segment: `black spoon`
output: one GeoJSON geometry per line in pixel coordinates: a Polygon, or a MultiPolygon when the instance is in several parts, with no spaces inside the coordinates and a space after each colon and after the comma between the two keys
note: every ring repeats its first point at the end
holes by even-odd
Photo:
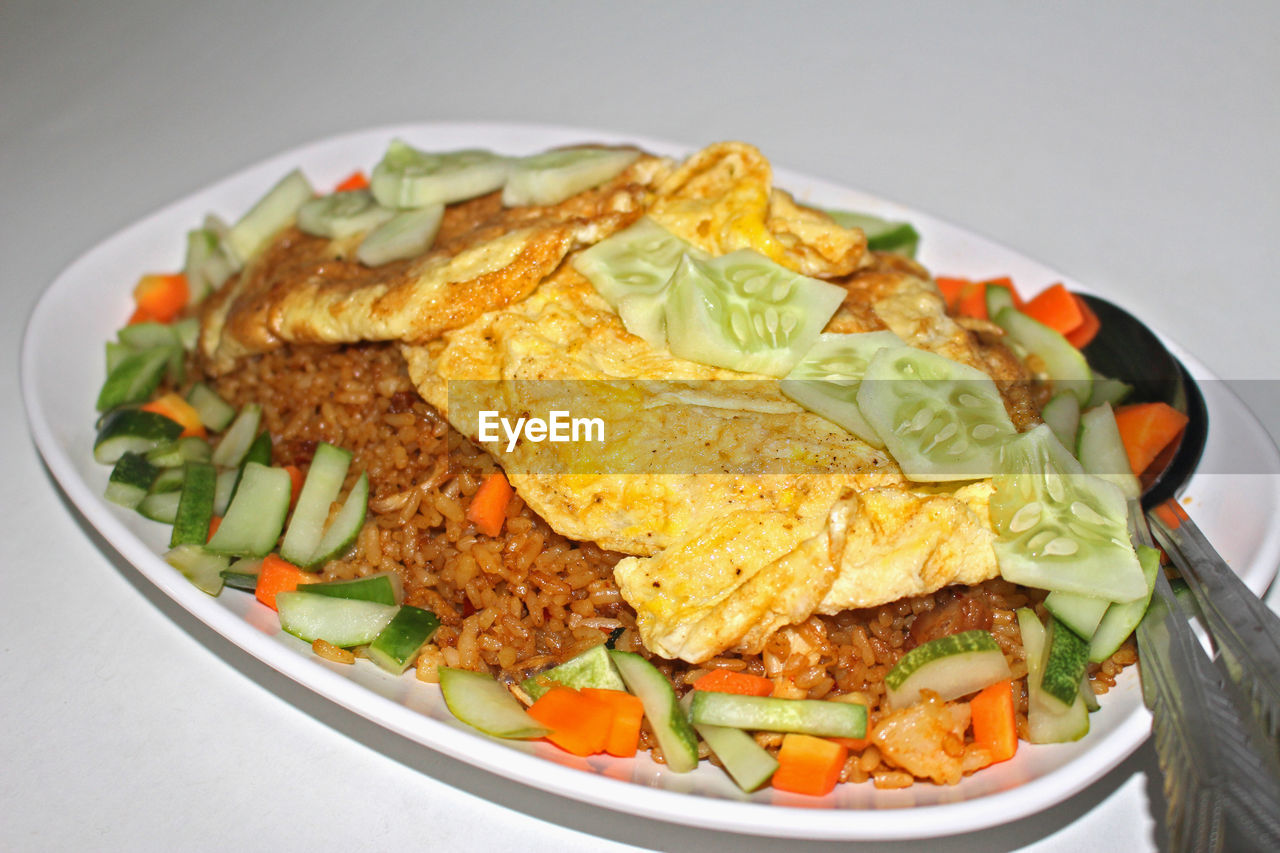
{"type": "MultiPolygon", "coordinates": [[[[1165,577],[1161,573],[1147,614],[1137,631],[1144,700],[1153,713],[1154,742],[1165,779],[1166,823],[1174,850],[1280,849],[1280,763],[1277,745],[1280,726],[1280,619],[1245,586],[1216,552],[1174,498],[1193,473],[1204,450],[1209,421],[1204,399],[1194,379],[1148,327],[1128,312],[1101,298],[1085,295],[1084,299],[1100,320],[1100,333],[1084,352],[1096,371],[1134,385],[1133,401],[1164,401],[1189,417],[1180,440],[1151,466],[1158,473],[1143,479],[1142,506],[1154,532],[1188,583],[1219,654],[1212,666],[1183,618],[1165,577]]],[[[1140,539],[1149,535],[1145,524],[1138,524],[1140,539]]]]}

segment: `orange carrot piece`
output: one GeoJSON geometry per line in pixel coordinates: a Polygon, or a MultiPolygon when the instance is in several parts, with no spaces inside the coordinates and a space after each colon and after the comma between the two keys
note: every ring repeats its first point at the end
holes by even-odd
{"type": "Polygon", "coordinates": [[[773,682],[767,678],[743,672],[737,672],[724,669],[714,669],[701,676],[693,682],[692,687],[697,690],[764,697],[772,696],[773,682]]]}
{"type": "Polygon", "coordinates": [[[1100,322],[1097,316],[1082,298],[1076,294],[1072,294],[1076,301],[1083,319],[1080,325],[1065,336],[1069,342],[1078,349],[1082,349],[1092,341],[1100,329],[1100,322]]]}
{"type": "Polygon", "coordinates": [[[357,170],[352,173],[335,187],[335,192],[341,192],[358,190],[367,188],[369,185],[369,180],[362,171],[357,170]]]}
{"type": "Polygon", "coordinates": [[[221,524],[223,519],[222,516],[215,515],[211,517],[209,527],[207,539],[206,541],[211,540],[221,524]]]}
{"type": "Polygon", "coordinates": [[[154,322],[160,322],[157,318],[151,315],[148,311],[141,307],[136,307],[134,311],[127,321],[127,325],[133,325],[141,323],[154,322]]]}
{"type": "Polygon", "coordinates": [[[1081,326],[1085,319],[1080,310],[1080,302],[1063,284],[1058,283],[1036,295],[1022,309],[1025,314],[1065,336],[1081,326]]]}
{"type": "Polygon", "coordinates": [[[189,287],[185,275],[179,274],[152,274],[143,276],[135,287],[133,293],[137,308],[155,321],[163,323],[171,322],[186,305],[189,297],[189,287]]]}
{"type": "Polygon", "coordinates": [[[1183,521],[1189,520],[1189,516],[1183,508],[1177,503],[1176,499],[1169,499],[1154,509],[1155,513],[1170,530],[1177,530],[1183,521]]]}
{"type": "Polygon", "coordinates": [[[1007,679],[982,689],[970,702],[971,717],[975,743],[986,748],[994,763],[1009,760],[1016,752],[1018,742],[1012,684],[1012,679],[1007,679]]]}
{"type": "Polygon", "coordinates": [[[546,738],[561,748],[574,755],[585,756],[603,752],[608,741],[613,718],[613,710],[610,704],[571,688],[556,686],[546,692],[528,708],[528,714],[553,731],[546,738]]]}
{"type": "Polygon", "coordinates": [[[957,315],[982,319],[988,319],[988,315],[986,303],[986,282],[975,282],[967,287],[962,293],[957,304],[956,313],[957,315]]]}
{"type": "Polygon", "coordinates": [[[289,473],[291,480],[291,491],[290,508],[295,507],[304,483],[304,476],[300,468],[294,465],[285,465],[284,470],[289,473]]]}
{"type": "Polygon", "coordinates": [[[612,718],[608,737],[605,744],[604,751],[611,755],[619,757],[633,757],[638,749],[643,713],[643,704],[639,697],[623,691],[597,688],[583,688],[579,691],[586,696],[600,701],[610,707],[612,718]]]}
{"type": "Polygon", "coordinates": [[[186,400],[176,393],[168,393],[142,406],[142,410],[159,414],[184,426],[180,437],[194,436],[204,438],[207,433],[197,411],[186,400]]]}
{"type": "Polygon", "coordinates": [[[1188,421],[1187,416],[1163,402],[1152,402],[1127,405],[1116,409],[1115,415],[1121,438],[1134,473],[1140,475],[1165,448],[1178,438],[1188,421]]]}
{"type": "Polygon", "coordinates": [[[500,535],[505,519],[505,513],[512,495],[512,489],[504,474],[496,471],[484,481],[473,497],[465,517],[474,524],[477,530],[487,536],[494,537],[500,535]]]}
{"type": "Polygon", "coordinates": [[[821,796],[833,791],[848,755],[848,749],[843,745],[834,741],[802,734],[789,733],[784,736],[782,745],[777,755],[778,767],[772,778],[771,784],[774,788],[794,793],[821,796]]]}
{"type": "Polygon", "coordinates": [[[315,576],[271,553],[263,560],[254,594],[258,600],[272,609],[277,610],[275,598],[278,593],[295,591],[299,586],[317,581],[315,576]]]}
{"type": "Polygon", "coordinates": [[[946,303],[948,311],[955,313],[958,306],[960,297],[966,288],[971,286],[972,282],[966,279],[951,277],[937,277],[935,281],[946,303]]]}
{"type": "Polygon", "coordinates": [[[863,738],[835,737],[828,737],[826,739],[844,746],[851,752],[859,752],[866,749],[871,743],[870,732],[868,732],[868,736],[863,738]]]}

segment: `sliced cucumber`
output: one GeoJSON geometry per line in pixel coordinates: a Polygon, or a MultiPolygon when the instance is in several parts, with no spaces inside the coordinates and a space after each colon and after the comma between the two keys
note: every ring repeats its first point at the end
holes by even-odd
{"type": "Polygon", "coordinates": [[[1081,413],[1080,402],[1075,395],[1066,390],[1055,395],[1043,408],[1041,414],[1043,421],[1047,424],[1064,447],[1071,449],[1076,447],[1077,435],[1080,427],[1081,413]]]}
{"type": "Polygon", "coordinates": [[[184,428],[174,421],[157,413],[135,409],[120,409],[112,411],[103,417],[94,444],[94,459],[101,464],[114,464],[126,453],[145,453],[159,446],[175,441],[184,428]]]}
{"type": "Polygon", "coordinates": [[[173,548],[165,554],[165,561],[180,572],[198,588],[210,595],[217,596],[221,591],[224,584],[223,572],[227,569],[229,562],[227,557],[208,553],[197,544],[183,544],[173,548]]]}
{"type": "Polygon", "coordinates": [[[161,492],[152,490],[138,505],[137,509],[139,513],[150,520],[172,525],[176,518],[181,492],[176,490],[161,492]]]}
{"type": "Polygon", "coordinates": [[[149,489],[149,494],[158,494],[181,491],[185,478],[185,468],[181,466],[161,469],[149,489]]]}
{"type": "Polygon", "coordinates": [[[1012,290],[1003,284],[987,282],[984,287],[984,296],[988,317],[994,317],[1005,308],[1016,308],[1012,290]]]}
{"type": "Polygon", "coordinates": [[[198,436],[187,436],[179,438],[173,442],[155,448],[146,454],[148,461],[159,467],[166,468],[179,467],[189,462],[207,462],[211,460],[212,449],[206,440],[198,436]]]}
{"type": "Polygon", "coordinates": [[[226,469],[218,472],[215,485],[214,515],[224,516],[229,505],[240,476],[240,469],[226,469]]]}
{"type": "Polygon", "coordinates": [[[366,236],[357,249],[356,259],[367,266],[376,266],[398,260],[415,257],[427,251],[433,243],[442,221],[444,205],[436,204],[420,208],[402,211],[377,227],[366,236]]]}
{"type": "Polygon", "coordinates": [[[196,382],[191,388],[186,398],[199,415],[201,423],[208,429],[215,432],[220,432],[226,429],[236,417],[236,410],[210,387],[202,382],[196,382]]]}
{"type": "Polygon", "coordinates": [[[1028,608],[1022,608],[1016,611],[1028,669],[1027,679],[1028,693],[1028,740],[1033,743],[1057,743],[1078,740],[1089,732],[1088,711],[1080,695],[1064,711],[1060,702],[1047,696],[1042,690],[1040,681],[1045,645],[1045,630],[1034,611],[1028,608]]]}
{"type": "Polygon", "coordinates": [[[233,468],[239,466],[257,436],[262,414],[261,406],[256,403],[249,403],[242,408],[223,436],[221,441],[214,450],[211,459],[216,466],[224,468],[233,468]]]}
{"type": "Polygon", "coordinates": [[[506,688],[489,675],[441,666],[438,670],[440,686],[446,704],[455,717],[482,732],[496,737],[525,739],[543,737],[552,731],[530,716],[506,688]]]}
{"type": "MultiPolygon", "coordinates": [[[[694,724],[695,730],[721,762],[730,776],[743,791],[749,793],[765,785],[777,769],[778,761],[769,752],[759,745],[751,735],[741,729],[705,724],[694,724]]],[[[690,704],[697,691],[690,691],[681,701],[682,708],[688,713],[690,704]]]]}
{"type": "Polygon", "coordinates": [[[200,462],[187,463],[169,547],[174,548],[183,545],[203,546],[207,541],[213,510],[216,485],[216,471],[211,464],[200,462]]]}
{"type": "Polygon", "coordinates": [[[282,530],[289,507],[292,490],[292,480],[287,471],[250,462],[246,465],[238,488],[217,531],[205,546],[210,552],[235,556],[264,556],[273,550],[282,530]]]}
{"type": "Polygon", "coordinates": [[[1088,662],[1088,644],[1072,631],[1056,619],[1051,617],[1046,633],[1043,663],[1040,670],[1041,689],[1048,697],[1061,703],[1064,711],[1077,699],[1081,679],[1085,676],[1088,662]]]}
{"type": "Polygon", "coordinates": [[[341,239],[372,230],[385,222],[395,215],[395,211],[378,204],[367,189],[337,192],[308,200],[297,210],[297,224],[299,229],[312,235],[336,239],[341,239]]]}
{"type": "Polygon", "coordinates": [[[906,707],[920,701],[922,690],[931,690],[944,700],[956,699],[1011,677],[1009,666],[998,644],[989,632],[982,630],[971,630],[962,633],[940,637],[916,647],[903,656],[884,677],[889,704],[896,709],[906,707]]]}
{"type": "Polygon", "coordinates": [[[682,773],[695,769],[698,763],[697,737],[666,676],[643,657],[635,653],[611,650],[609,655],[629,691],[641,699],[646,714],[657,738],[667,765],[673,772],[682,773]]]}
{"type": "Polygon", "coordinates": [[[105,412],[127,405],[144,402],[153,396],[160,383],[169,364],[171,354],[178,349],[172,346],[151,348],[125,355],[109,374],[100,391],[96,404],[97,411],[105,412]]]}
{"type": "Polygon", "coordinates": [[[255,574],[235,571],[230,568],[221,572],[221,576],[226,587],[248,592],[255,593],[259,575],[255,574]]]}
{"type": "Polygon", "coordinates": [[[1156,582],[1156,576],[1160,569],[1160,556],[1158,550],[1145,546],[1138,546],[1137,553],[1147,590],[1145,595],[1135,601],[1111,605],[1102,618],[1090,641],[1089,660],[1095,663],[1102,663],[1113,655],[1137,627],[1146,611],[1156,582]]]}
{"type": "Polygon", "coordinates": [[[391,142],[383,158],[375,167],[371,176],[370,190],[379,203],[389,208],[417,208],[437,204],[447,204],[475,197],[500,188],[506,180],[510,167],[509,159],[481,150],[466,150],[438,153],[423,152],[398,139],[391,142]]]}
{"type": "Polygon", "coordinates": [[[874,447],[884,447],[883,442],[873,427],[863,416],[857,404],[857,394],[870,359],[881,349],[892,346],[905,346],[903,340],[891,331],[884,330],[857,334],[822,333],[814,345],[780,383],[780,390],[788,397],[805,408],[831,421],[874,447]]]}
{"type": "Polygon", "coordinates": [[[711,257],[647,217],[643,217],[633,225],[577,254],[572,262],[576,270],[590,281],[599,294],[616,309],[629,332],[660,348],[666,347],[665,307],[667,286],[683,256],[687,253],[702,261],[711,257]]]}
{"type": "Polygon", "coordinates": [[[287,561],[303,568],[313,566],[332,503],[336,500],[341,489],[352,457],[352,453],[322,441],[317,446],[280,548],[280,556],[287,561]]]}
{"type": "Polygon", "coordinates": [[[190,285],[192,302],[197,304],[218,288],[240,268],[240,263],[223,239],[227,227],[215,228],[210,224],[203,228],[188,231],[184,272],[190,285]]]}
{"type": "Polygon", "coordinates": [[[1087,638],[1092,636],[1104,614],[1113,603],[1108,599],[1057,590],[1050,593],[1043,603],[1056,620],[1064,624],[1081,637],[1087,638]]]}
{"type": "Polygon", "coordinates": [[[280,231],[292,223],[302,205],[314,196],[313,188],[299,169],[289,173],[267,192],[229,231],[226,237],[227,243],[240,261],[246,262],[255,256],[280,231]]]}
{"type": "Polygon", "coordinates": [[[846,291],[841,287],[794,273],[749,248],[703,262],[685,253],[671,279],[665,311],[668,346],[673,354],[692,361],[728,369],[784,377],[816,342],[819,334],[845,298],[846,291]]]}
{"type": "Polygon", "coordinates": [[[1141,485],[1138,477],[1134,475],[1110,404],[1104,403],[1085,412],[1081,419],[1077,450],[1077,456],[1085,472],[1105,479],[1116,485],[1127,499],[1138,499],[1141,495],[1141,485]]]}
{"type": "Polygon", "coordinates": [[[1050,590],[1058,590],[1128,602],[1145,594],[1142,572],[1129,541],[1126,500],[1113,484],[1084,473],[1079,463],[1058,441],[1049,428],[1042,424],[1006,443],[989,506],[990,519],[997,536],[994,546],[1001,574],[1010,582],[1050,590]]]}
{"type": "Polygon", "coordinates": [[[397,675],[404,672],[416,659],[423,648],[430,640],[440,625],[438,617],[429,611],[405,604],[369,646],[366,654],[382,669],[397,675]]]}
{"type": "Polygon", "coordinates": [[[366,515],[369,491],[368,473],[362,473],[352,488],[339,511],[322,536],[313,557],[316,565],[339,558],[354,544],[364,523],[366,515]]]}
{"type": "Polygon", "coordinates": [[[1095,407],[1105,403],[1115,406],[1124,401],[1133,390],[1132,386],[1120,380],[1103,376],[1095,372],[1093,376],[1093,380],[1090,398],[1087,404],[1089,408],[1095,407]]]}
{"type": "Polygon", "coordinates": [[[695,723],[725,726],[742,729],[777,732],[792,732],[817,736],[861,738],[866,736],[867,708],[860,704],[814,700],[776,698],[703,691],[696,691],[691,706],[691,718],[695,723]]]}
{"type": "Polygon", "coordinates": [[[159,472],[158,468],[147,461],[144,455],[133,453],[125,453],[116,462],[109,479],[104,495],[107,500],[127,508],[134,509],[145,497],[159,472]]]}
{"type": "Polygon", "coordinates": [[[294,591],[277,593],[275,601],[279,612],[281,629],[309,643],[321,639],[333,645],[345,648],[372,643],[394,617],[399,607],[373,602],[314,595],[294,591]]]}
{"type": "Polygon", "coordinates": [[[398,575],[393,572],[384,572],[356,579],[307,584],[299,587],[298,591],[308,594],[323,595],[331,597],[370,601],[388,605],[399,604],[403,598],[403,585],[398,575]]]}
{"type": "Polygon", "coordinates": [[[120,342],[135,352],[152,349],[167,348],[181,345],[171,325],[154,322],[143,322],[128,325],[120,329],[117,334],[120,342]]]}
{"type": "Polygon", "coordinates": [[[983,372],[931,352],[904,346],[880,349],[869,362],[856,398],[859,408],[908,478],[919,481],[947,481],[988,477],[996,470],[1000,449],[1016,432],[993,380],[983,372]]]}
{"type": "Polygon", "coordinates": [[[529,697],[535,701],[549,689],[557,684],[574,688],[589,687],[625,691],[626,686],[611,660],[604,644],[594,647],[557,666],[522,681],[520,686],[529,697]]]}
{"type": "Polygon", "coordinates": [[[826,210],[836,223],[845,228],[857,228],[862,230],[866,237],[868,249],[874,251],[889,252],[914,258],[917,252],[920,238],[918,233],[910,223],[885,219],[865,213],[834,210],[826,210]]]}
{"type": "Polygon", "coordinates": [[[193,352],[198,341],[200,330],[200,322],[198,317],[190,316],[173,321],[171,327],[179,345],[185,352],[193,352]]]}
{"type": "Polygon", "coordinates": [[[995,323],[1004,329],[1009,339],[1023,349],[1039,358],[1056,390],[1068,390],[1076,396],[1082,406],[1088,404],[1092,391],[1092,371],[1080,350],[1073,346],[1058,332],[1042,324],[1012,307],[1006,307],[992,318],[995,323]]]}
{"type": "Polygon", "coordinates": [[[1082,678],[1079,688],[1079,693],[1088,712],[1092,713],[1100,709],[1100,704],[1092,687],[1090,679],[1086,673],[1082,678]]]}
{"type": "Polygon", "coordinates": [[[108,377],[114,369],[115,369],[124,358],[133,352],[129,347],[116,341],[107,341],[105,345],[105,357],[106,373],[108,377]]]}
{"type": "Polygon", "coordinates": [[[577,194],[614,178],[634,162],[640,155],[640,151],[602,148],[572,148],[549,151],[512,161],[503,191],[502,202],[507,206],[540,205],[555,205],[577,194]]]}

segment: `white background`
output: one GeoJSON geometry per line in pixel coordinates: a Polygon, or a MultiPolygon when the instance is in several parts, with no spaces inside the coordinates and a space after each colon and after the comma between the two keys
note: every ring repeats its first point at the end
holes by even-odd
{"type": "MultiPolygon", "coordinates": [[[[777,164],[891,198],[999,239],[1129,306],[1226,377],[1278,436],[1280,213],[1280,8],[1272,4],[1080,4],[1068,13],[1030,4],[903,3],[876,9],[850,3],[306,3],[4,2],[0,10],[0,245],[3,251],[3,434],[9,486],[0,491],[4,578],[0,601],[0,847],[12,849],[259,849],[316,851],[435,846],[451,850],[776,849],[778,842],[676,827],[588,807],[504,781],[412,744],[318,698],[245,655],[169,602],[89,530],[52,485],[27,435],[17,389],[17,356],[24,320],[44,287],[76,256],[145,213],[266,156],[327,135],[385,123],[432,120],[532,121],[603,128],[699,144],[732,137],[752,141],[777,164]]],[[[994,830],[927,843],[931,850],[1139,850],[1159,844],[1159,779],[1149,746],[1092,787],[1053,810],[994,830]]]]}

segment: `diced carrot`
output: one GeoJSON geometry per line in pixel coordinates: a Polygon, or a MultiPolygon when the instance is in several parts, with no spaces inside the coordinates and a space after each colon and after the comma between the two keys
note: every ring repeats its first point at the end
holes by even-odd
{"type": "Polygon", "coordinates": [[[273,554],[263,559],[255,591],[256,598],[271,609],[276,610],[275,598],[277,594],[296,590],[299,586],[317,581],[315,576],[273,554]]]}
{"type": "Polygon", "coordinates": [[[982,319],[988,319],[988,315],[986,303],[986,282],[975,282],[967,287],[962,293],[957,304],[956,313],[957,315],[982,319]]]}
{"type": "Polygon", "coordinates": [[[1081,326],[1084,321],[1084,317],[1080,309],[1080,301],[1063,284],[1058,283],[1038,294],[1026,303],[1022,310],[1027,315],[1065,336],[1081,326]]]}
{"type": "Polygon", "coordinates": [[[159,414],[184,426],[180,437],[194,436],[204,438],[207,433],[198,413],[193,406],[176,393],[168,393],[142,406],[142,410],[159,414]]]}
{"type": "Polygon", "coordinates": [[[152,274],[143,276],[135,287],[133,293],[137,308],[156,322],[167,323],[172,321],[186,305],[189,297],[189,287],[185,275],[179,274],[152,274]]]}
{"type": "Polygon", "coordinates": [[[623,691],[597,688],[581,688],[580,693],[598,700],[611,707],[612,718],[608,737],[605,744],[604,751],[611,755],[619,757],[633,757],[638,749],[643,713],[643,704],[639,697],[623,691]]]}
{"type": "Polygon", "coordinates": [[[828,737],[827,739],[844,746],[849,750],[855,752],[859,752],[866,749],[871,743],[870,732],[868,732],[868,736],[863,738],[837,737],[828,737]]]}
{"type": "Polygon", "coordinates": [[[512,495],[512,489],[504,474],[496,472],[488,477],[476,492],[467,510],[466,517],[481,533],[494,538],[500,534],[505,520],[505,512],[512,495]]]}
{"type": "Polygon", "coordinates": [[[127,325],[135,325],[141,323],[156,322],[160,322],[157,318],[151,315],[148,311],[141,307],[136,307],[127,322],[127,325]]]}
{"type": "Polygon", "coordinates": [[[969,702],[975,743],[985,748],[992,757],[993,763],[1007,760],[1016,753],[1018,742],[1012,684],[1012,679],[1007,679],[983,689],[969,702]]]}
{"type": "Polygon", "coordinates": [[[357,190],[369,187],[369,180],[362,171],[356,170],[336,186],[334,192],[340,192],[357,190]]]}
{"type": "Polygon", "coordinates": [[[613,710],[610,704],[571,688],[556,686],[546,692],[528,708],[528,714],[552,730],[546,739],[574,755],[585,756],[603,752],[608,742],[612,724],[613,710]]]}
{"type": "Polygon", "coordinates": [[[1188,520],[1189,516],[1183,508],[1177,503],[1176,499],[1169,499],[1154,509],[1154,514],[1171,530],[1177,530],[1183,521],[1188,520]]]}
{"type": "Polygon", "coordinates": [[[221,524],[223,519],[222,516],[215,515],[211,517],[209,527],[207,541],[211,539],[217,531],[221,524]]]}
{"type": "Polygon", "coordinates": [[[1140,475],[1164,449],[1177,439],[1186,425],[1188,417],[1162,401],[1127,405],[1116,409],[1114,416],[1134,474],[1140,475]]]}
{"type": "Polygon", "coordinates": [[[972,282],[966,279],[951,277],[937,277],[935,281],[945,301],[948,311],[954,313],[958,306],[960,298],[965,289],[971,286],[972,282]]]}
{"type": "Polygon", "coordinates": [[[285,465],[284,470],[289,473],[292,482],[291,490],[290,509],[296,506],[305,478],[301,469],[294,465],[285,465]]]}
{"type": "Polygon", "coordinates": [[[692,685],[695,690],[767,697],[773,693],[773,682],[767,678],[743,672],[737,672],[725,669],[714,669],[697,678],[692,685]]]}
{"type": "Polygon", "coordinates": [[[778,767],[772,778],[772,786],[777,789],[794,793],[821,796],[834,789],[849,753],[845,746],[832,740],[788,732],[784,737],[782,745],[777,755],[778,767]]]}
{"type": "Polygon", "coordinates": [[[1100,322],[1097,316],[1084,300],[1077,294],[1073,294],[1083,319],[1080,325],[1065,336],[1069,342],[1078,349],[1082,349],[1092,341],[1100,329],[1100,322]]]}

